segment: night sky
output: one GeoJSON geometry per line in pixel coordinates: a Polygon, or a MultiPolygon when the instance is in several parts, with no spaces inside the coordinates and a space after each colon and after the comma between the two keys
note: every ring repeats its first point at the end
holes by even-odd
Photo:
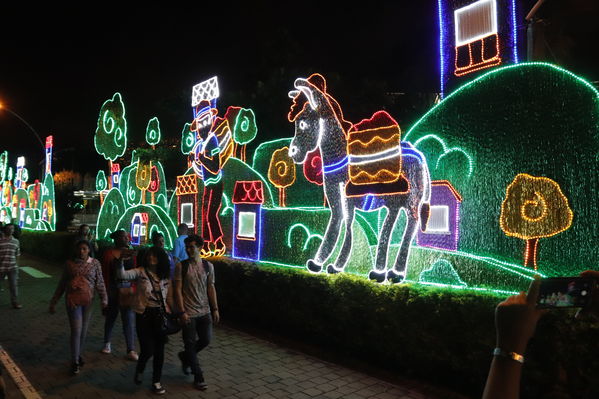
{"type": "MultiPolygon", "coordinates": [[[[221,2],[222,6],[159,7],[150,5],[131,10],[105,3],[85,3],[78,7],[7,11],[1,15],[2,50],[0,57],[0,101],[30,123],[40,136],[55,135],[56,169],[68,168],[93,173],[107,164],[94,150],[93,137],[100,107],[116,90],[122,94],[126,108],[130,141],[143,146],[146,122],[155,115],[159,118],[164,138],[178,139],[184,123],[191,120],[190,98],[192,85],[218,74],[221,96],[218,103],[221,115],[230,104],[253,108],[256,113],[259,133],[255,143],[292,135],[292,126],[285,120],[289,104],[287,96],[295,78],[319,72],[328,77],[330,89],[342,106],[349,120],[361,120],[384,106],[386,92],[433,93],[438,91],[438,34],[436,0],[370,2],[335,7],[324,1],[308,5],[304,2],[221,2]]],[[[560,13],[561,19],[549,26],[547,40],[552,43],[554,59],[590,80],[599,80],[597,64],[592,62],[592,48],[597,49],[597,2],[584,0],[549,0],[543,12],[550,16],[560,13]]],[[[31,176],[37,176],[35,163],[43,158],[40,145],[30,130],[12,115],[0,110],[0,150],[9,150],[13,162],[17,155],[26,155],[31,176]]],[[[414,117],[395,110],[399,122],[413,122],[414,117]]]]}

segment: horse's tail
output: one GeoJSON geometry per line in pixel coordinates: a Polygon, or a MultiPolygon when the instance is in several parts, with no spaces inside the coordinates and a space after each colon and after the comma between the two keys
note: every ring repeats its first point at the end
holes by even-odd
{"type": "Polygon", "coordinates": [[[420,170],[420,173],[415,173],[414,178],[418,179],[418,183],[422,185],[421,190],[421,196],[418,205],[419,216],[421,224],[421,229],[424,231],[426,227],[430,214],[431,181],[430,174],[425,156],[422,152],[417,149],[409,142],[401,142],[402,156],[404,155],[413,157],[417,159],[417,164],[420,170]]]}

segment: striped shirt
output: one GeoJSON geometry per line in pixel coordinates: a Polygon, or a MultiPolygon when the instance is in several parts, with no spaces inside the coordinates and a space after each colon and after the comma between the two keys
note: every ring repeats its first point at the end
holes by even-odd
{"type": "Polygon", "coordinates": [[[8,238],[0,239],[0,273],[11,271],[17,268],[16,258],[20,255],[20,250],[19,241],[12,236],[8,238]]]}

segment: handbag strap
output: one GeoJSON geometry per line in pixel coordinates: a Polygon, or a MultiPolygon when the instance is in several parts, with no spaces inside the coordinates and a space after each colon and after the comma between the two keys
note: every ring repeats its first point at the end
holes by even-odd
{"type": "MultiPolygon", "coordinates": [[[[161,303],[161,308],[165,315],[166,314],[167,314],[164,297],[163,298],[162,292],[162,288],[160,284],[160,281],[158,281],[158,292],[160,297],[161,303]]],[[[152,285],[156,282],[149,274],[145,267],[143,268],[144,272],[150,281],[152,285]]]]}

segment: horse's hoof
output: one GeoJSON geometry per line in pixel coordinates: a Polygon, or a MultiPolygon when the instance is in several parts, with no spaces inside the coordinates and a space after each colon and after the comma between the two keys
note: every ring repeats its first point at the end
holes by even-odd
{"type": "Polygon", "coordinates": [[[308,260],[306,264],[307,269],[311,272],[314,273],[320,273],[322,270],[323,266],[318,264],[312,260],[308,260]]]}
{"type": "Polygon", "coordinates": [[[390,269],[387,273],[387,280],[395,284],[397,283],[401,283],[405,278],[404,272],[400,273],[399,273],[392,269],[390,269]]]}
{"type": "Polygon", "coordinates": [[[386,273],[385,271],[381,271],[371,270],[368,275],[369,279],[377,282],[380,283],[384,282],[384,281],[386,277],[386,273]]]}
{"type": "Polygon", "coordinates": [[[327,268],[327,272],[330,274],[335,274],[339,273],[343,271],[343,269],[337,269],[333,264],[329,264],[327,268]]]}

